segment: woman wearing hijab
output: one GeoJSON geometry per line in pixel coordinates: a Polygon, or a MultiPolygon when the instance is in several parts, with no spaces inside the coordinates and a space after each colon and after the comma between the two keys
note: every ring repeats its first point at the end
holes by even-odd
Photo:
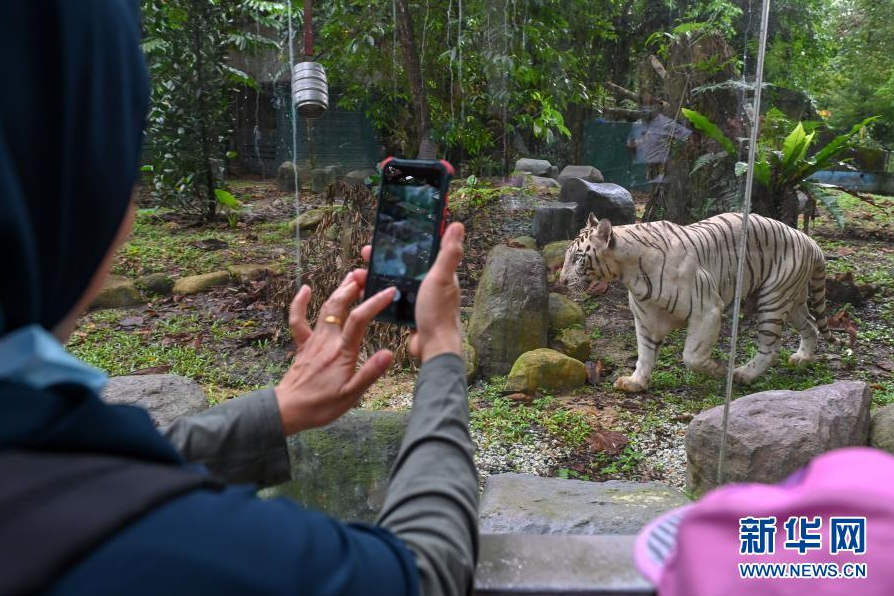
{"type": "Polygon", "coordinates": [[[384,350],[356,368],[358,349],[368,323],[394,296],[389,289],[352,308],[366,279],[365,271],[353,271],[325,304],[313,330],[305,318],[310,291],[302,287],[293,304],[289,321],[301,351],[278,386],[178,422],[161,435],[143,409],[105,404],[98,398],[105,376],[71,357],[61,346],[102,283],[115,249],[127,237],[131,214],[129,197],[136,177],[148,93],[145,69],[139,47],[139,18],[136,0],[32,0],[0,3],[0,54],[4,62],[4,91],[0,96],[0,250],[5,264],[0,290],[0,594],[463,594],[470,590],[477,549],[476,518],[477,480],[472,455],[458,317],[459,290],[454,271],[462,256],[462,226],[448,226],[439,257],[420,289],[413,352],[422,360],[412,414],[377,525],[345,524],[286,500],[258,500],[254,487],[225,485],[186,461],[201,462],[229,481],[277,482],[289,468],[283,436],[331,422],[354,405],[365,389],[385,372],[393,357],[384,350]]]}

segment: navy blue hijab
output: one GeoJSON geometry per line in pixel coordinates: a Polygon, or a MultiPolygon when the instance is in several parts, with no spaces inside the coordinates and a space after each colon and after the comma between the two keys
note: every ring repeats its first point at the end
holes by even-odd
{"type": "Polygon", "coordinates": [[[138,168],[143,126],[148,104],[148,80],[141,50],[138,0],[10,0],[0,3],[0,57],[3,89],[0,93],[0,251],[4,272],[0,287],[0,337],[15,329],[36,323],[51,331],[78,302],[111,244],[125,216],[138,168]]]}

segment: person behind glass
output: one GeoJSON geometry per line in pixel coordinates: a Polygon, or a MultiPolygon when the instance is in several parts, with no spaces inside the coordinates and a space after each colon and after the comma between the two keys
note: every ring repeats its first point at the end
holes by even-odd
{"type": "Polygon", "coordinates": [[[355,306],[366,282],[365,270],[351,271],[324,304],[313,328],[306,316],[312,290],[303,286],[292,303],[289,321],[299,352],[277,387],[229,401],[158,431],[141,408],[103,404],[99,396],[105,376],[75,359],[62,348],[78,318],[102,286],[114,253],[127,237],[132,219],[130,196],[136,177],[149,92],[140,44],[138,3],[130,0],[34,0],[0,5],[0,58],[3,62],[5,89],[0,96],[0,251],[5,263],[0,292],[0,594],[462,594],[470,592],[477,553],[477,476],[472,455],[459,318],[459,288],[455,270],[462,257],[463,226],[448,225],[436,263],[420,287],[411,351],[421,362],[412,411],[377,524],[346,524],[285,499],[260,500],[250,482],[265,486],[288,479],[290,464],[284,437],[332,422],[356,404],[366,389],[387,371],[393,355],[384,349],[357,366],[359,348],[369,323],[394,297],[392,287],[355,306]]]}

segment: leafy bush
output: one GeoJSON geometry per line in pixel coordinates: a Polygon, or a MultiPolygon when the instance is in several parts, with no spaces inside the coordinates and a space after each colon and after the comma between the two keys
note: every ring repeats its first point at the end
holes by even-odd
{"type": "Polygon", "coordinates": [[[142,46],[147,56],[151,83],[151,101],[146,138],[146,155],[148,162],[144,169],[149,175],[152,196],[160,203],[205,221],[215,220],[221,203],[215,190],[223,187],[226,158],[234,156],[227,153],[227,142],[232,129],[231,100],[239,86],[257,86],[251,77],[229,65],[226,59],[230,52],[279,47],[277,42],[246,31],[245,23],[257,19],[269,25],[283,11],[279,3],[229,0],[142,0],[144,38],[142,46]]]}

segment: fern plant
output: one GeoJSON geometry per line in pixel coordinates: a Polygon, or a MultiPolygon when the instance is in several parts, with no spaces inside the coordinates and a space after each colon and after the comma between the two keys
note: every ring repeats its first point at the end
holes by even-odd
{"type": "MultiPolygon", "coordinates": [[[[808,180],[816,172],[842,165],[841,155],[856,144],[858,133],[878,117],[871,117],[853,126],[848,132],[837,136],[815,152],[811,152],[816,138],[815,125],[798,122],[788,134],[781,138],[762,138],[754,168],[754,179],[763,190],[763,196],[755,202],[755,212],[778,219],[791,226],[796,228],[799,212],[798,192],[805,194],[809,205],[820,203],[832,215],[839,227],[843,228],[845,220],[836,195],[826,188],[808,180]]],[[[683,113],[696,129],[717,142],[724,151],[709,153],[700,157],[694,165],[694,171],[724,157],[737,155],[735,144],[713,123],[703,115],[693,110],[683,109],[683,113]]],[[[735,170],[737,176],[746,173],[748,165],[743,162],[737,162],[735,170]]],[[[812,209],[805,209],[804,230],[808,232],[812,209]]],[[[779,112],[773,110],[773,116],[779,120],[779,112]]]]}

